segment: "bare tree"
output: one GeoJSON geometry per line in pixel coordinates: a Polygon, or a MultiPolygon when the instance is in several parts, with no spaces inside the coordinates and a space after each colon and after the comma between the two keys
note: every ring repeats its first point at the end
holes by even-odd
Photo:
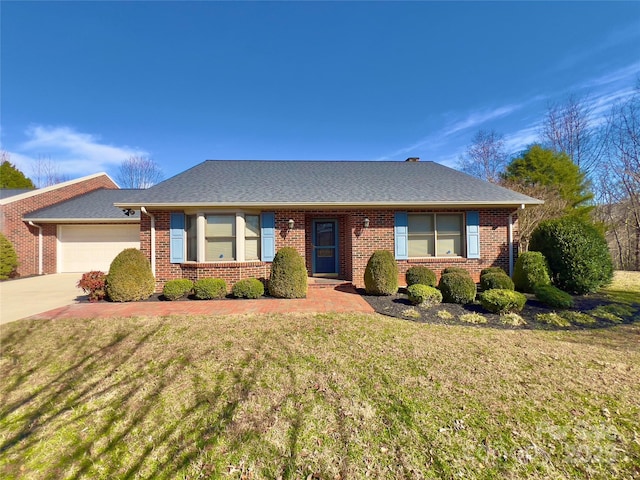
{"type": "Polygon", "coordinates": [[[38,188],[42,188],[57,184],[69,180],[68,175],[62,173],[58,164],[53,161],[50,156],[44,156],[40,155],[37,160],[34,160],[31,166],[31,177],[38,188]]]}
{"type": "Polygon", "coordinates": [[[163,176],[161,169],[155,161],[148,157],[144,156],[132,156],[122,162],[119,168],[116,179],[120,186],[124,188],[148,188],[162,180],[163,176]]]}
{"type": "Polygon", "coordinates": [[[640,270],[640,82],[634,95],[624,102],[615,105],[612,109],[608,124],[607,147],[608,145],[606,168],[601,170],[600,175],[601,181],[604,185],[603,199],[609,208],[605,212],[608,225],[615,239],[621,268],[640,270]]]}
{"type": "Polygon", "coordinates": [[[507,156],[503,136],[494,131],[481,130],[476,133],[466,151],[465,155],[460,158],[460,169],[464,172],[471,175],[493,183],[499,183],[501,176],[507,161],[507,156]]]}
{"type": "Polygon", "coordinates": [[[587,175],[591,174],[604,153],[605,144],[600,137],[598,128],[592,122],[592,112],[586,99],[571,95],[564,104],[553,104],[549,106],[542,124],[542,130],[541,134],[544,145],[556,151],[568,154],[575,164],[579,166],[587,175]]]}

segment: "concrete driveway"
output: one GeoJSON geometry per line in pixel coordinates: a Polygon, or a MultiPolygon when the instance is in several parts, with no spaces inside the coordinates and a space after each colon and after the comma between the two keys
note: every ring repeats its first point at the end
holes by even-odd
{"type": "Polygon", "coordinates": [[[77,273],[68,274],[54,274],[11,280],[0,282],[0,324],[10,322],[77,302],[78,298],[84,296],[83,291],[75,286],[83,274],[77,273]]]}

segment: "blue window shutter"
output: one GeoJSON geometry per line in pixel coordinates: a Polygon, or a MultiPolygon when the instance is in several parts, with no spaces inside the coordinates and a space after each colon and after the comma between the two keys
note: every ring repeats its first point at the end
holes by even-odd
{"type": "Polygon", "coordinates": [[[408,259],[408,216],[407,212],[395,212],[395,226],[394,230],[395,236],[395,259],[408,259]]]}
{"type": "Polygon", "coordinates": [[[183,213],[171,213],[170,218],[170,263],[183,263],[185,260],[185,217],[183,213]]]}
{"type": "Polygon", "coordinates": [[[265,262],[269,262],[273,261],[275,254],[275,214],[272,212],[261,212],[261,260],[265,262]]]}
{"type": "Polygon", "coordinates": [[[480,258],[480,243],[479,220],[479,211],[468,211],[466,214],[467,245],[467,258],[477,259],[480,258]]]}

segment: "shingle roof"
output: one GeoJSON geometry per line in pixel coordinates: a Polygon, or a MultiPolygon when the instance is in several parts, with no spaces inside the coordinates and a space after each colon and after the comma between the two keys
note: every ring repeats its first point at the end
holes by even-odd
{"type": "Polygon", "coordinates": [[[0,189],[0,199],[4,199],[34,190],[32,189],[0,189]]]}
{"type": "Polygon", "coordinates": [[[446,204],[465,205],[507,205],[536,204],[540,201],[487,182],[433,162],[315,161],[246,161],[209,160],[135,195],[118,202],[120,206],[148,206],[301,205],[442,205],[446,204]]]}
{"type": "Polygon", "coordinates": [[[95,221],[112,222],[116,221],[129,222],[138,222],[140,218],[139,211],[129,216],[125,215],[121,209],[113,205],[125,197],[133,199],[145,190],[107,189],[98,189],[58,204],[35,211],[25,215],[24,221],[51,222],[95,221]]]}

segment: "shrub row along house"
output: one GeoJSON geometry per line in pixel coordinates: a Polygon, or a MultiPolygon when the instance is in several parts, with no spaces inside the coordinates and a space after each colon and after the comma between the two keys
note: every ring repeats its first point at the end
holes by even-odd
{"type": "MultiPolygon", "coordinates": [[[[477,281],[481,269],[493,265],[512,271],[517,239],[517,214],[520,209],[543,202],[483,181],[435,163],[412,158],[404,162],[333,161],[206,161],[148,189],[132,191],[118,190],[103,199],[104,205],[98,207],[98,193],[86,194],[57,206],[23,215],[22,222],[57,224],[58,233],[68,230],[59,225],[101,225],[110,228],[130,222],[139,222],[138,246],[149,259],[159,290],[166,281],[179,278],[197,279],[208,277],[224,278],[230,285],[243,278],[267,278],[276,251],[286,246],[295,248],[305,259],[309,276],[335,277],[362,287],[366,263],[375,250],[393,251],[402,275],[413,265],[424,265],[434,270],[453,265],[466,268],[477,281]],[[92,196],[96,208],[90,219],[78,208],[92,196]]],[[[64,248],[64,239],[57,238],[57,248],[64,248]]]]}

